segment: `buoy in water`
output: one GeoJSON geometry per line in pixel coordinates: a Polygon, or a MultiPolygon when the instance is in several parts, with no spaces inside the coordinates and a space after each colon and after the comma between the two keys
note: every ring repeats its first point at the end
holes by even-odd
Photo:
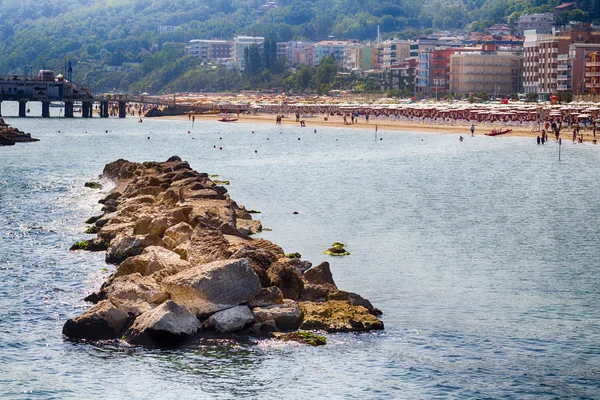
{"type": "Polygon", "coordinates": [[[150,140],[150,136],[148,136],[147,139],[150,140]]]}
{"type": "Polygon", "coordinates": [[[188,134],[190,134],[190,131],[188,129],[188,134]]]}

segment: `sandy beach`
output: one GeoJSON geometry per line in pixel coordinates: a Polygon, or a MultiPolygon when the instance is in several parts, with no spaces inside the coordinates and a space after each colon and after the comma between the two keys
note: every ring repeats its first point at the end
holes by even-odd
{"type": "MultiPolygon", "coordinates": [[[[372,116],[367,124],[364,117],[358,118],[358,123],[345,125],[342,116],[327,116],[322,113],[314,116],[303,116],[307,129],[330,127],[350,129],[375,130],[377,126],[378,131],[416,132],[431,133],[470,135],[470,124],[441,122],[437,123],[421,122],[398,121],[385,117],[376,118],[372,116]]],[[[535,139],[541,131],[534,131],[530,123],[502,125],[498,123],[475,123],[475,136],[481,136],[493,129],[510,128],[512,132],[500,135],[504,137],[510,136],[529,137],[535,139]]],[[[213,121],[223,117],[238,118],[238,121],[232,123],[246,123],[275,124],[276,115],[268,114],[246,115],[241,113],[239,117],[234,114],[195,114],[196,122],[213,121]]],[[[299,126],[292,113],[282,120],[282,125],[299,126]]],[[[567,141],[572,139],[572,130],[564,126],[560,136],[567,141]]],[[[591,129],[583,130],[579,132],[584,134],[584,140],[590,141],[594,138],[591,129]]],[[[185,120],[190,117],[187,115],[159,117],[165,119],[185,120]]],[[[550,133],[548,139],[555,137],[550,133]]]]}

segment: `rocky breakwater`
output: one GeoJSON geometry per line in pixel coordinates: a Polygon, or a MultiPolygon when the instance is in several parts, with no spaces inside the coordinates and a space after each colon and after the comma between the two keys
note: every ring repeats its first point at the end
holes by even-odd
{"type": "Polygon", "coordinates": [[[0,146],[9,146],[14,145],[21,142],[36,142],[40,140],[38,139],[32,138],[30,134],[24,132],[10,126],[0,117],[0,146]]]}
{"type": "Polygon", "coordinates": [[[102,201],[104,215],[87,219],[97,233],[97,238],[77,243],[72,249],[106,251],[106,261],[118,266],[99,290],[86,298],[93,306],[64,324],[63,333],[69,339],[100,340],[121,338],[132,344],[170,346],[192,336],[238,333],[261,335],[299,330],[322,330],[330,332],[361,331],[383,329],[383,323],[375,316],[381,313],[358,294],[342,291],[336,286],[327,261],[315,266],[299,258],[287,258],[283,250],[273,242],[249,236],[261,230],[260,221],[254,220],[244,207],[231,200],[225,188],[217,185],[204,173],[198,173],[178,157],[172,157],[165,162],[136,163],[121,160],[105,165],[104,176],[115,181],[116,186],[102,201]]]}

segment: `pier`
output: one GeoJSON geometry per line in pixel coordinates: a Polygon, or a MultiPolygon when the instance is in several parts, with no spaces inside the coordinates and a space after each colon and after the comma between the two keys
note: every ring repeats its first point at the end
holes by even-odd
{"type": "Polygon", "coordinates": [[[171,106],[172,102],[157,100],[146,96],[126,95],[97,95],[88,87],[79,85],[66,79],[61,75],[54,77],[53,71],[41,71],[37,76],[0,76],[0,118],[2,114],[2,102],[7,101],[19,102],[18,117],[26,117],[28,113],[27,102],[41,102],[42,106],[41,118],[49,118],[51,104],[62,103],[65,118],[74,118],[74,104],[81,104],[81,114],[83,118],[92,118],[95,103],[98,107],[100,118],[109,118],[110,103],[118,104],[118,118],[125,118],[127,113],[127,103],[135,103],[171,106]]]}

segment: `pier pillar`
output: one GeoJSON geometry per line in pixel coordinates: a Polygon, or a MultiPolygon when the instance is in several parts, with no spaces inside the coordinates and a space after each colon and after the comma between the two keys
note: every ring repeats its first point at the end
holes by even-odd
{"type": "Polygon", "coordinates": [[[100,116],[103,118],[108,118],[109,116],[109,103],[107,102],[101,102],[100,105],[100,116]]]}
{"type": "Polygon", "coordinates": [[[92,103],[90,102],[82,102],[82,117],[85,118],[90,118],[92,113],[92,103]]]}
{"type": "Polygon", "coordinates": [[[119,102],[119,118],[125,118],[126,116],[126,102],[119,102]]]}
{"type": "Polygon", "coordinates": [[[64,101],[65,109],[65,115],[64,113],[65,118],[73,118],[73,102],[64,101]]]}
{"type": "Polygon", "coordinates": [[[42,117],[45,118],[49,118],[50,116],[50,102],[44,101],[42,103],[42,117]]]}
{"type": "Polygon", "coordinates": [[[19,101],[19,117],[26,117],[26,106],[27,102],[25,101],[19,101]]]}

